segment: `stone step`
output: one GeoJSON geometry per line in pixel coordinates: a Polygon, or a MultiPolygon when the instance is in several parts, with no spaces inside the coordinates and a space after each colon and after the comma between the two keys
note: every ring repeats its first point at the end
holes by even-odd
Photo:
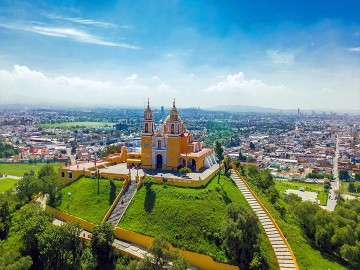
{"type": "Polygon", "coordinates": [[[290,254],[286,255],[282,255],[278,256],[277,254],[277,258],[282,261],[287,261],[291,263],[292,265],[293,263],[292,258],[290,254]]]}
{"type": "Polygon", "coordinates": [[[137,190],[136,181],[132,179],[122,195],[121,196],[117,204],[114,208],[107,221],[111,222],[115,227],[119,222],[125,212],[133,197],[137,190]]]}
{"type": "Polygon", "coordinates": [[[287,264],[294,265],[292,259],[281,259],[281,258],[278,260],[279,264],[287,264]]]}
{"type": "Polygon", "coordinates": [[[274,248],[275,255],[277,252],[288,252],[288,251],[287,247],[283,248],[274,248]]]}
{"type": "Polygon", "coordinates": [[[280,251],[275,253],[277,254],[275,255],[280,256],[287,256],[291,258],[291,256],[289,252],[287,251],[280,251]]]}
{"type": "Polygon", "coordinates": [[[295,266],[293,264],[292,266],[288,265],[278,265],[280,266],[280,270],[296,270],[295,266]]]}

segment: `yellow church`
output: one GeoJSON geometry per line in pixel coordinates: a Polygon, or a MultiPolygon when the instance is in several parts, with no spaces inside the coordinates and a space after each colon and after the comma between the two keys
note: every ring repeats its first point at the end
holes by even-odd
{"type": "MultiPolygon", "coordinates": [[[[147,108],[144,111],[144,116],[141,135],[141,152],[140,156],[142,168],[147,169],[177,170],[183,167],[187,167],[195,171],[199,171],[210,167],[217,162],[212,148],[203,148],[202,144],[199,140],[194,140],[193,135],[187,130],[185,125],[181,118],[175,105],[175,99],[170,113],[165,120],[162,125],[155,127],[152,111],[148,100],[147,108]]],[[[131,164],[131,160],[128,160],[127,164],[131,164]]],[[[132,152],[127,154],[131,156],[132,152]]]]}
{"type": "Polygon", "coordinates": [[[165,120],[162,125],[155,125],[151,108],[149,102],[144,112],[144,116],[141,133],[141,152],[128,152],[124,145],[120,153],[111,154],[104,158],[91,161],[78,162],[59,167],[58,174],[59,181],[66,183],[73,181],[84,175],[93,177],[98,174],[104,177],[121,178],[126,178],[131,167],[135,166],[139,169],[178,170],[183,167],[187,167],[194,171],[202,171],[213,166],[216,162],[213,149],[209,148],[203,148],[202,144],[199,140],[194,140],[193,136],[187,129],[179,114],[174,101],[171,111],[165,120]]]}

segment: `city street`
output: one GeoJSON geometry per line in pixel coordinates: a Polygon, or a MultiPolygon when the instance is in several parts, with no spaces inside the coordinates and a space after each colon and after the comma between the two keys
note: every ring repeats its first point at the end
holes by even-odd
{"type": "Polygon", "coordinates": [[[339,182],[338,168],[339,148],[339,136],[337,135],[336,145],[335,154],[333,162],[333,174],[335,179],[336,180],[331,182],[331,188],[329,192],[329,195],[326,208],[327,210],[332,211],[335,209],[337,202],[336,195],[336,191],[339,190],[340,185],[339,182]]]}

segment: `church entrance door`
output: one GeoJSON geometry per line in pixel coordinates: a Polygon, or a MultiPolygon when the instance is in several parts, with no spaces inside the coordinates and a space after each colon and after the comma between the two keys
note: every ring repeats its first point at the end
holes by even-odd
{"type": "Polygon", "coordinates": [[[158,154],[157,157],[157,166],[155,166],[159,169],[162,169],[163,159],[161,154],[158,154]]]}

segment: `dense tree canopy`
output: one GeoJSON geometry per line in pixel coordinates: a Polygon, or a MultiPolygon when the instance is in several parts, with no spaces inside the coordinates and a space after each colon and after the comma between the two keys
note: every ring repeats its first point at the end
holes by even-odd
{"type": "Polygon", "coordinates": [[[19,149],[10,144],[5,143],[4,141],[0,141],[0,159],[5,158],[10,158],[15,155],[19,154],[19,149]]]}
{"type": "Polygon", "coordinates": [[[249,269],[250,264],[259,248],[259,240],[260,228],[257,217],[254,212],[249,210],[241,205],[229,204],[227,208],[227,212],[222,232],[223,236],[223,245],[226,252],[231,260],[242,269],[249,269]]]}

